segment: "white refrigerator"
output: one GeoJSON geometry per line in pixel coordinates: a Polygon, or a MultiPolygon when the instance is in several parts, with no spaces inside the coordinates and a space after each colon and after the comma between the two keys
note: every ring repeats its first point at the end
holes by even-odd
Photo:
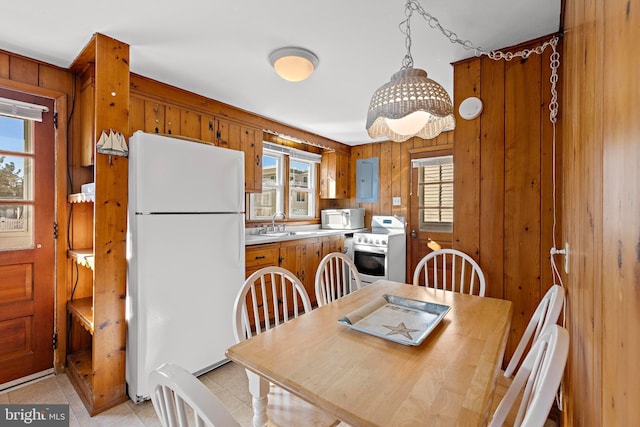
{"type": "Polygon", "coordinates": [[[130,140],[129,165],[129,189],[127,255],[128,259],[127,284],[127,357],[126,374],[128,395],[135,403],[149,398],[147,375],[163,363],[175,363],[198,375],[225,363],[225,350],[234,343],[232,328],[232,305],[244,280],[245,270],[244,239],[244,156],[243,152],[137,131],[130,140]]]}

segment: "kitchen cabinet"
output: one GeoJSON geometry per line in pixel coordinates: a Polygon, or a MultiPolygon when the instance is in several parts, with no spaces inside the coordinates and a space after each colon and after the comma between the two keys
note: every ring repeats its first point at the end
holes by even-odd
{"type": "MultiPolygon", "coordinates": [[[[171,105],[152,100],[144,100],[144,126],[139,128],[148,133],[167,134],[167,135],[180,136],[197,140],[201,139],[201,114],[193,111],[187,110],[171,105]]],[[[139,130],[134,128],[132,131],[139,130]]]]}
{"type": "Polygon", "coordinates": [[[316,305],[315,288],[315,274],[321,258],[322,243],[320,238],[309,238],[305,239],[284,241],[280,243],[280,266],[294,273],[303,284],[310,298],[312,305],[316,305]]]}
{"type": "Polygon", "coordinates": [[[350,156],[335,151],[323,153],[320,166],[320,181],[319,190],[320,198],[325,199],[341,199],[350,197],[349,173],[350,163],[350,156]]]}
{"type": "Polygon", "coordinates": [[[322,239],[322,248],[321,259],[330,253],[337,252],[344,253],[344,235],[337,235],[335,236],[327,236],[322,239]]]}
{"type": "MultiPolygon", "coordinates": [[[[247,246],[245,250],[245,260],[246,278],[263,267],[278,265],[279,247],[277,243],[266,244],[251,246],[247,246]]],[[[272,298],[272,290],[268,276],[265,282],[265,292],[268,298],[272,298]]],[[[252,326],[255,324],[254,312],[248,312],[249,322],[252,326]]],[[[261,292],[256,295],[258,306],[263,306],[261,292]]],[[[253,307],[253,303],[251,300],[252,296],[250,293],[247,297],[247,307],[253,307]]],[[[273,305],[269,305],[269,315],[273,317],[273,305]]],[[[264,323],[264,315],[260,313],[260,321],[264,323]]]]}
{"type": "Polygon", "coordinates": [[[262,191],[262,157],[263,137],[261,129],[238,123],[222,119],[216,119],[216,145],[226,148],[244,151],[245,157],[245,192],[249,193],[262,191]]]}
{"type": "Polygon", "coordinates": [[[91,150],[95,191],[94,195],[74,194],[68,197],[68,208],[71,216],[67,279],[67,307],[70,321],[67,340],[67,372],[70,380],[90,415],[94,415],[127,400],[125,377],[126,324],[125,319],[126,271],[126,222],[128,163],[126,157],[97,154],[95,150],[96,136],[106,129],[128,133],[129,79],[129,46],[97,33],[74,62],[71,69],[80,76],[79,81],[87,94],[79,97],[81,139],[73,143],[72,150],[83,155],[70,155],[70,166],[84,165],[86,150],[91,150]]]}
{"type": "Polygon", "coordinates": [[[130,133],[140,130],[149,133],[162,134],[207,143],[226,148],[243,151],[245,156],[245,193],[262,192],[262,157],[263,135],[261,129],[242,123],[218,118],[206,112],[195,109],[185,109],[180,107],[144,97],[136,94],[131,98],[130,107],[130,133]]]}
{"type": "Polygon", "coordinates": [[[344,240],[344,235],[334,235],[318,237],[297,239],[272,243],[246,246],[246,277],[261,268],[269,265],[280,266],[290,271],[300,279],[309,295],[312,305],[316,305],[315,288],[315,275],[319,264],[322,257],[331,252],[343,252],[344,240]]]}

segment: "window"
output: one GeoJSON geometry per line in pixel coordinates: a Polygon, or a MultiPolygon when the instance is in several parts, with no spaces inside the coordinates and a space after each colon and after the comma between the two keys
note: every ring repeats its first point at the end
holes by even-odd
{"type": "Polygon", "coordinates": [[[306,217],[304,218],[314,217],[314,211],[315,179],[315,164],[311,162],[297,159],[291,159],[289,170],[289,218],[295,218],[306,217]]]}
{"type": "Polygon", "coordinates": [[[453,155],[428,158],[413,161],[413,167],[419,167],[418,178],[418,186],[419,202],[418,211],[420,231],[430,231],[451,232],[453,229],[453,155]]]}
{"type": "Polygon", "coordinates": [[[264,149],[263,154],[262,181],[262,193],[252,193],[250,200],[250,219],[261,219],[270,218],[278,212],[284,212],[283,194],[284,182],[283,174],[284,170],[284,156],[283,154],[264,149]]]}
{"type": "Polygon", "coordinates": [[[317,165],[321,159],[320,155],[280,145],[263,142],[262,193],[252,193],[250,199],[250,220],[271,219],[277,212],[285,212],[287,217],[292,219],[315,218],[316,192],[316,177],[317,165]]]}

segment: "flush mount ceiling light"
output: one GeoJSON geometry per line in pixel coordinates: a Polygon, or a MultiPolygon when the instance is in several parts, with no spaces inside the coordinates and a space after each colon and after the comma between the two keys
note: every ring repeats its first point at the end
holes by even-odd
{"type": "Polygon", "coordinates": [[[410,20],[414,10],[418,10],[422,15],[422,7],[414,0],[407,0],[405,7],[406,19],[400,23],[401,30],[406,36],[406,42],[407,52],[402,62],[402,68],[391,77],[390,81],[374,92],[369,107],[366,126],[369,135],[373,138],[384,136],[395,142],[401,142],[415,136],[425,139],[432,139],[444,131],[453,130],[455,126],[455,121],[451,99],[442,86],[433,80],[428,78],[425,70],[413,68],[413,59],[411,55],[411,37],[410,20]]]}
{"type": "Polygon", "coordinates": [[[278,75],[284,79],[290,81],[302,81],[309,77],[317,67],[319,63],[318,57],[312,52],[306,49],[298,47],[286,47],[277,49],[270,53],[269,60],[278,75]]]}

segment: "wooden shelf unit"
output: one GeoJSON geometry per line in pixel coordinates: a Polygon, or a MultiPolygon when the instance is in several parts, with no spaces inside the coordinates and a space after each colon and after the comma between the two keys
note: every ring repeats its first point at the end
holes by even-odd
{"type": "Polygon", "coordinates": [[[67,309],[69,313],[74,319],[78,321],[80,325],[92,335],[93,335],[94,331],[93,299],[92,297],[91,297],[87,297],[78,299],[67,301],[67,309]]]}
{"type": "Polygon", "coordinates": [[[75,262],[84,267],[94,270],[94,261],[95,257],[92,248],[88,249],[77,249],[68,251],[68,257],[72,259],[75,262]]]}
{"type": "Polygon", "coordinates": [[[125,372],[126,323],[125,318],[126,272],[126,217],[128,178],[128,160],[124,157],[96,153],[95,142],[98,135],[106,128],[128,136],[129,80],[129,46],[106,36],[96,33],[71,66],[71,70],[79,76],[78,83],[83,91],[78,104],[79,135],[73,139],[71,162],[73,167],[92,168],[95,193],[76,193],[68,196],[69,209],[72,210],[71,247],[67,254],[68,261],[86,268],[81,270],[70,269],[68,289],[74,289],[68,294],[67,311],[71,322],[68,329],[67,370],[70,379],[91,417],[127,400],[125,372]]]}

